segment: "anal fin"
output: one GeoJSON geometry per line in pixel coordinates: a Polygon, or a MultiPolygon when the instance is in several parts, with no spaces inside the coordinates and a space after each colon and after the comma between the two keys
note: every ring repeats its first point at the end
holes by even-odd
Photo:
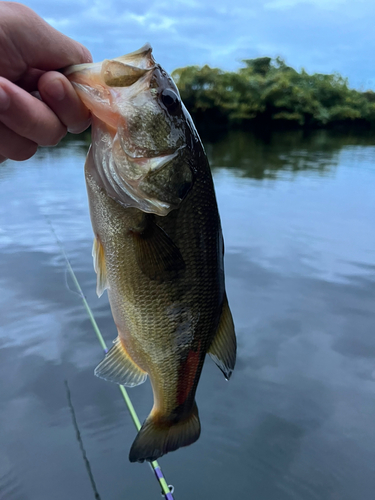
{"type": "Polygon", "coordinates": [[[108,381],[114,382],[129,387],[133,387],[141,384],[147,379],[147,373],[142,370],[129,356],[121,342],[120,338],[117,337],[112,348],[109,350],[104,359],[95,369],[95,375],[108,381]]]}
{"type": "Polygon", "coordinates": [[[107,275],[105,257],[104,249],[102,244],[98,236],[94,240],[92,253],[93,257],[94,265],[95,272],[97,273],[97,286],[96,291],[99,298],[103,293],[109,287],[107,279],[107,275]]]}
{"type": "Polygon", "coordinates": [[[233,320],[231,312],[228,303],[227,298],[225,293],[223,304],[222,312],[218,328],[208,352],[213,360],[223,373],[226,379],[229,380],[235,365],[236,359],[236,354],[237,346],[233,320]]]}

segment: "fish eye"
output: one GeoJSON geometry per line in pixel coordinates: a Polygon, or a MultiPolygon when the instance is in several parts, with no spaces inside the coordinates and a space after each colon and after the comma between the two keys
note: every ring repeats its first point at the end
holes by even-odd
{"type": "Polygon", "coordinates": [[[171,114],[175,112],[179,109],[180,105],[180,101],[178,96],[177,95],[173,90],[169,89],[164,89],[161,94],[161,100],[163,104],[171,114]]]}

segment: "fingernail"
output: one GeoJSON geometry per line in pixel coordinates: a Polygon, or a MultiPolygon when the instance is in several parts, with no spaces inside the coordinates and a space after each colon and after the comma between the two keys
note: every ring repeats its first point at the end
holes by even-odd
{"type": "Polygon", "coordinates": [[[57,78],[56,79],[51,81],[45,88],[44,90],[49,96],[55,100],[59,101],[63,100],[66,94],[65,89],[61,81],[57,78]]]}
{"type": "Polygon", "coordinates": [[[89,50],[85,47],[83,47],[84,61],[86,63],[92,63],[93,61],[92,55],[91,54],[89,50]]]}
{"type": "Polygon", "coordinates": [[[89,119],[82,123],[81,124],[69,127],[68,128],[68,132],[74,134],[79,134],[81,133],[88,128],[91,124],[91,116],[89,119]]]}
{"type": "Polygon", "coordinates": [[[0,87],[0,112],[6,112],[10,105],[10,99],[8,95],[2,87],[0,87]]]}

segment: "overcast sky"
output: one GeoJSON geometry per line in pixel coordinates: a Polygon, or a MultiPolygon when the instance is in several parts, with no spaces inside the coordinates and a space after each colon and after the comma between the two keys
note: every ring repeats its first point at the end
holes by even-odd
{"type": "Polygon", "coordinates": [[[91,51],[95,61],[122,55],[139,48],[146,42],[150,42],[154,49],[154,57],[166,70],[171,71],[179,66],[207,64],[229,70],[239,68],[241,59],[265,56],[281,56],[290,65],[298,69],[303,67],[309,72],[331,73],[336,71],[349,78],[349,83],[356,88],[375,88],[375,0],[156,0],[29,0],[24,2],[56,28],[87,46],[91,51]]]}

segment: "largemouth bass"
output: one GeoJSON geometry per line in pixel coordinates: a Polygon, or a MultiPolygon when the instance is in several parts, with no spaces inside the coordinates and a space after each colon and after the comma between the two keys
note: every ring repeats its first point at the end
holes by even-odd
{"type": "Polygon", "coordinates": [[[95,236],[93,252],[99,297],[107,288],[112,314],[119,333],[114,345],[94,372],[100,377],[130,387],[143,383],[149,375],[153,391],[154,405],[132,445],[129,456],[130,461],[155,460],[166,453],[196,442],[201,432],[195,396],[206,353],[210,355],[228,380],[235,365],[236,341],[233,322],[225,292],[223,259],[224,249],[221,227],[210,169],[203,146],[189,114],[181,101],[178,90],[172,79],[154,60],[151,47],[147,45],[138,51],[112,60],[69,67],[65,73],[74,85],[79,96],[92,113],[92,143],[86,161],[85,172],[92,225],[95,236]]]}

